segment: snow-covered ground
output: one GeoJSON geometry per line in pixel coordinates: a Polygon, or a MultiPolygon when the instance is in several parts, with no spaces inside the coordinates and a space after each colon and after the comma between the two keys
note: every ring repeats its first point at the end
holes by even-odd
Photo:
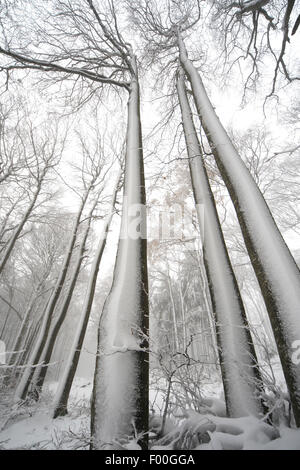
{"type": "Polygon", "coordinates": [[[1,412],[0,431],[0,449],[47,449],[52,450],[59,449],[63,450],[78,449],[88,449],[89,445],[90,429],[90,399],[92,388],[92,382],[81,378],[76,378],[72,391],[70,399],[69,414],[64,417],[59,417],[54,420],[51,415],[52,409],[51,404],[53,399],[53,395],[57,387],[57,383],[50,383],[39,405],[34,404],[28,407],[21,407],[16,405],[7,413],[1,412]]]}
{"type": "MultiPolygon", "coordinates": [[[[180,418],[167,419],[164,436],[152,446],[154,450],[184,449],[203,450],[215,450],[230,449],[234,450],[247,449],[274,450],[300,450],[300,429],[291,429],[285,426],[273,427],[254,417],[236,418],[232,419],[223,417],[224,405],[221,398],[215,398],[205,399],[207,407],[201,414],[191,410],[186,410],[185,415],[180,418]]],[[[90,426],[90,400],[92,388],[92,382],[82,378],[76,378],[72,391],[68,415],[53,420],[51,416],[51,405],[57,384],[50,383],[40,403],[24,407],[16,405],[8,410],[3,402],[0,411],[0,449],[7,450],[12,449],[85,450],[89,450],[90,426]]],[[[156,397],[155,415],[159,426],[161,422],[157,412],[163,405],[162,397],[156,397]]],[[[132,442],[128,448],[138,449],[132,442]]],[[[153,404],[154,391],[150,395],[153,404]]]]}

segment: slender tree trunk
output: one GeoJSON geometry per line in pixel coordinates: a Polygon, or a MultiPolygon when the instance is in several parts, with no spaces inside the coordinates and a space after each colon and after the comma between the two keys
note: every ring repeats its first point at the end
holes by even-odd
{"type": "MultiPolygon", "coordinates": [[[[19,360],[22,355],[24,351],[22,351],[22,346],[24,345],[28,329],[28,325],[34,304],[36,300],[36,296],[32,296],[32,297],[26,310],[21,324],[15,340],[13,344],[12,351],[9,357],[8,362],[8,366],[16,366],[19,362],[19,360]]],[[[17,372],[13,369],[10,368],[6,371],[8,372],[4,380],[4,384],[7,385],[9,384],[12,379],[13,381],[17,372]]]]}
{"type": "Polygon", "coordinates": [[[83,234],[82,235],[82,239],[79,247],[78,254],[71,276],[71,277],[63,303],[60,309],[53,327],[47,339],[42,356],[43,365],[36,370],[32,382],[32,397],[38,401],[45,379],[48,369],[48,363],[50,362],[54,347],[60,330],[66,317],[72,298],[75,287],[77,282],[86,248],[87,239],[90,231],[91,223],[94,211],[98,203],[98,199],[96,199],[88,215],[88,222],[83,234]]]}
{"type": "MultiPolygon", "coordinates": [[[[40,293],[44,286],[44,280],[42,280],[34,290],[32,294],[31,298],[27,307],[14,343],[13,351],[17,351],[22,348],[22,346],[24,343],[24,339],[26,335],[28,329],[29,321],[37,299],[40,293]]],[[[11,365],[18,362],[18,358],[14,353],[9,359],[8,364],[11,365]]]]}
{"type": "Polygon", "coordinates": [[[92,449],[114,449],[119,447],[122,441],[135,437],[142,448],[147,448],[148,438],[148,414],[149,364],[147,334],[148,336],[148,299],[147,254],[145,201],[145,184],[144,179],[139,89],[135,59],[131,61],[135,72],[132,77],[129,95],[126,147],[124,193],[121,230],[112,286],[104,307],[99,326],[98,349],[94,382],[91,419],[92,449]],[[140,234],[133,234],[132,226],[139,226],[140,234]]]}
{"type": "Polygon", "coordinates": [[[189,160],[189,165],[195,202],[199,219],[203,249],[203,256],[215,317],[219,355],[228,416],[233,417],[244,416],[249,414],[260,415],[263,411],[260,398],[261,382],[256,356],[243,304],[235,276],[228,253],[203,159],[201,148],[193,121],[185,87],[183,70],[179,69],[177,87],[182,116],[183,126],[189,160]]]}
{"type": "Polygon", "coordinates": [[[11,309],[10,305],[7,310],[7,311],[4,322],[3,323],[0,335],[0,339],[2,340],[4,339],[4,335],[6,327],[6,325],[7,325],[11,310],[11,309]]]}
{"type": "Polygon", "coordinates": [[[53,314],[64,284],[69,267],[73,251],[77,236],[78,229],[82,212],[88,196],[88,191],[87,191],[82,201],[77,215],[75,221],[71,237],[64,260],[60,273],[46,310],[44,316],[37,340],[29,359],[29,365],[26,367],[20,382],[16,390],[15,395],[15,400],[25,399],[35,370],[32,366],[37,365],[39,361],[46,343],[50,327],[53,314]]]}
{"type": "Polygon", "coordinates": [[[183,343],[183,348],[184,352],[186,350],[187,338],[186,317],[186,314],[184,300],[184,295],[182,289],[182,285],[181,278],[179,281],[180,285],[179,289],[180,301],[181,310],[182,318],[182,323],[183,343]]]}
{"type": "Polygon", "coordinates": [[[112,219],[114,214],[114,208],[117,196],[121,174],[118,178],[113,194],[110,209],[107,217],[100,237],[97,251],[95,255],[91,270],[89,281],[81,316],[73,342],[68,360],[54,400],[54,407],[53,418],[67,414],[67,408],[69,396],[80,358],[81,351],[87,328],[94,297],[97,279],[102,256],[106,245],[107,237],[112,219]]]}
{"type": "Polygon", "coordinates": [[[166,394],[165,402],[162,420],[161,427],[158,433],[157,439],[163,436],[165,428],[166,421],[168,413],[168,411],[170,400],[171,391],[173,374],[167,378],[167,380],[168,384],[166,394]]]}
{"type": "Polygon", "coordinates": [[[300,305],[300,272],[284,240],[258,187],[218,118],[212,105],[207,95],[199,73],[188,58],[184,43],[179,33],[178,40],[181,63],[191,84],[194,98],[200,120],[209,142],[221,175],[226,185],[235,208],[249,256],[261,289],[270,319],[290,396],[297,426],[300,427],[300,381],[299,366],[293,360],[294,344],[300,337],[299,309],[300,305]]]}
{"type": "MultiPolygon", "coordinates": [[[[20,357],[16,365],[16,370],[20,364],[20,366],[21,366],[25,364],[27,360],[29,360],[31,350],[38,335],[39,329],[41,325],[42,321],[42,316],[40,316],[36,322],[36,323],[32,320],[29,325],[28,331],[24,342],[24,351],[20,357]]],[[[17,369],[16,376],[20,376],[20,373],[17,369]]]]}
{"type": "Polygon", "coordinates": [[[11,254],[17,240],[22,232],[23,228],[27,221],[35,206],[36,202],[41,190],[43,181],[45,175],[45,171],[44,171],[38,184],[32,200],[29,206],[22,219],[15,230],[5,249],[0,261],[0,274],[2,273],[11,254]]]}
{"type": "Polygon", "coordinates": [[[167,279],[169,294],[171,302],[171,308],[173,323],[174,334],[175,340],[175,347],[177,352],[181,351],[180,350],[179,340],[177,323],[176,312],[174,299],[172,289],[170,276],[168,271],[167,278],[167,279]]]}

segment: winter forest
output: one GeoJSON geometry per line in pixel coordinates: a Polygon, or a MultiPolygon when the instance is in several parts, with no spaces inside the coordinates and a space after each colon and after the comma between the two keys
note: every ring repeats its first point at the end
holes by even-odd
{"type": "Polygon", "coordinates": [[[300,104],[299,100],[300,0],[0,0],[0,450],[195,450],[300,449],[300,104]]]}

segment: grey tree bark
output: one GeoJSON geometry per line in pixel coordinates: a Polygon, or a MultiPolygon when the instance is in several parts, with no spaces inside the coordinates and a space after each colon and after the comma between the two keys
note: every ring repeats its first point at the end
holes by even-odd
{"type": "Polygon", "coordinates": [[[300,272],[281,234],[259,189],[218,118],[206,92],[199,73],[189,59],[182,37],[179,32],[178,41],[181,64],[191,84],[195,103],[201,123],[210,145],[220,172],[232,199],[250,259],[260,286],[269,315],[291,400],[297,426],[300,427],[300,385],[299,366],[293,362],[294,343],[300,338],[299,308],[300,302],[300,272]]]}
{"type": "Polygon", "coordinates": [[[116,449],[134,437],[142,448],[147,448],[149,368],[148,355],[148,293],[145,189],[140,111],[140,101],[138,77],[135,57],[132,54],[131,61],[132,74],[129,94],[126,145],[124,193],[121,229],[111,291],[105,303],[99,325],[98,348],[94,381],[91,420],[92,449],[116,449]]]}
{"type": "Polygon", "coordinates": [[[215,319],[219,356],[228,415],[232,417],[244,416],[250,414],[259,416],[263,411],[260,395],[262,384],[255,351],[238,285],[229,257],[210,184],[208,178],[201,148],[195,128],[184,82],[184,73],[181,68],[178,73],[177,84],[178,95],[181,110],[183,127],[189,161],[189,165],[195,203],[197,211],[203,247],[203,255],[215,319]]]}
{"type": "Polygon", "coordinates": [[[93,303],[99,269],[103,253],[106,245],[108,233],[115,210],[115,206],[121,174],[117,179],[117,183],[113,192],[111,204],[99,240],[98,246],[91,269],[89,280],[81,315],[76,333],[73,342],[70,354],[65,367],[65,371],[61,380],[54,399],[54,405],[53,418],[67,414],[68,412],[67,408],[70,392],[76,372],[88,324],[93,303]]]}

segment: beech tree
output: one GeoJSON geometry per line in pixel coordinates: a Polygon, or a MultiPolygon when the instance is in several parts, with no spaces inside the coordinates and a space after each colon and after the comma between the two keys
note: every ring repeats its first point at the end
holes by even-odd
{"type": "Polygon", "coordinates": [[[260,390],[262,386],[255,352],[241,296],[227,250],[203,159],[203,155],[194,124],[185,86],[183,69],[179,69],[177,81],[178,95],[181,109],[183,126],[189,161],[194,197],[202,233],[204,262],[208,279],[215,318],[221,367],[227,408],[229,416],[242,416],[246,414],[259,414],[264,410],[259,402],[260,390]]]}
{"type": "MultiPolygon", "coordinates": [[[[66,215],[52,216],[48,213],[48,219],[46,223],[40,220],[35,222],[31,231],[26,237],[26,243],[16,247],[17,256],[21,250],[22,258],[18,259],[19,267],[21,262],[24,264],[25,276],[17,272],[15,284],[23,286],[21,292],[17,292],[16,305],[21,304],[22,320],[16,333],[11,349],[14,353],[8,356],[7,364],[9,367],[5,381],[6,385],[14,385],[22,370],[19,366],[24,363],[24,359],[28,351],[28,341],[37,325],[49,298],[59,266],[60,259],[64,251],[65,241],[64,231],[66,224],[66,215]],[[23,290],[28,292],[28,297],[23,294],[23,290]],[[64,223],[64,229],[60,225],[64,223]]],[[[14,284],[11,289],[15,289],[14,284]]]]}
{"type": "MultiPolygon", "coordinates": [[[[15,409],[27,409],[31,398],[39,399],[46,380],[60,380],[51,411],[54,418],[65,415],[74,408],[69,401],[79,362],[88,352],[96,360],[90,413],[90,436],[83,436],[84,445],[96,450],[148,449],[152,439],[171,448],[201,446],[210,437],[212,445],[242,446],[248,422],[268,439],[277,439],[276,407],[287,405],[286,419],[300,425],[300,371],[294,353],[300,337],[299,306],[300,271],[283,237],[283,229],[298,230],[297,164],[291,161],[273,174],[272,163],[281,152],[294,156],[299,148],[297,144],[276,149],[273,156],[260,161],[251,145],[261,144],[259,135],[239,139],[223,126],[209,97],[220,78],[224,86],[240,73],[233,96],[239,88],[244,106],[248,96],[265,97],[264,111],[283,96],[283,84],[292,93],[299,78],[292,60],[295,55],[293,38],[299,25],[295,0],[208,0],[54,0],[40,1],[4,0],[0,22],[0,149],[0,279],[1,339],[8,343],[9,364],[0,367],[7,374],[2,382],[8,400],[17,402],[15,409]],[[105,173],[98,149],[90,160],[91,136],[81,149],[90,162],[80,168],[82,184],[78,190],[72,176],[65,186],[80,198],[74,217],[66,216],[64,251],[43,266],[29,259],[42,222],[50,229],[52,209],[44,204],[53,194],[49,187],[50,176],[56,171],[55,189],[63,182],[67,158],[76,167],[79,156],[77,139],[70,132],[62,165],[56,168],[65,141],[58,138],[64,123],[58,116],[68,116],[71,129],[82,112],[84,117],[79,125],[87,129],[92,107],[102,125],[106,118],[115,135],[125,137],[125,153],[122,211],[111,287],[106,298],[97,288],[98,274],[116,210],[119,176],[113,189],[106,184],[114,172],[105,173]],[[146,191],[161,204],[164,189],[169,199],[186,196],[189,206],[198,210],[190,219],[193,229],[183,221],[184,235],[169,244],[160,233],[151,246],[148,260],[146,211],[154,208],[146,203],[146,191]],[[35,107],[37,134],[19,111],[18,90],[24,103],[37,92],[47,105],[35,107]],[[84,345],[93,307],[97,320],[97,351],[85,351],[84,345]],[[273,333],[287,386],[276,387],[270,356],[275,354],[273,333]],[[149,373],[152,388],[162,416],[149,416],[149,373]],[[159,99],[161,121],[152,125],[148,109],[159,99]],[[168,434],[168,413],[186,420],[168,434]],[[148,261],[151,265],[151,316],[154,320],[149,331],[148,261]],[[149,171],[152,176],[144,180],[144,143],[149,171]],[[197,423],[197,413],[211,415],[208,423],[197,423]],[[146,110],[144,121],[148,134],[143,138],[141,108],[146,110]],[[261,165],[267,176],[263,185],[260,179],[261,165]],[[101,234],[96,219],[104,215],[101,234]],[[226,440],[229,427],[235,438],[226,440]],[[259,319],[259,332],[255,328],[253,319],[259,319]],[[178,185],[173,178],[175,169],[179,175],[178,185]],[[159,260],[151,264],[154,250],[159,260]],[[10,109],[9,95],[17,108],[10,109]],[[128,127],[122,131],[123,115],[128,127]],[[268,194],[275,197],[268,207],[268,194]],[[271,378],[264,372],[269,364],[271,378]],[[144,86],[146,99],[140,99],[144,86]],[[257,92],[260,85],[269,87],[257,92]],[[234,227],[230,234],[229,219],[234,227]],[[288,192],[283,189],[291,181],[288,192]]],[[[224,123],[233,109],[228,105],[224,123]]],[[[60,204],[52,210],[56,213],[62,209],[60,204]]]]}
{"type": "MultiPolygon", "coordinates": [[[[13,184],[13,188],[7,187],[8,181],[2,183],[2,189],[7,191],[6,198],[13,191],[12,200],[2,220],[1,234],[3,238],[1,240],[0,267],[0,274],[2,273],[13,251],[14,247],[26,224],[30,219],[37,205],[42,203],[48,201],[51,196],[47,188],[51,171],[58,165],[63,148],[63,143],[60,138],[57,126],[48,126],[47,131],[44,127],[44,135],[39,135],[41,125],[38,130],[28,119],[27,127],[23,122],[23,135],[17,131],[21,130],[16,128],[17,137],[11,143],[13,148],[9,149],[11,154],[18,152],[19,156],[18,163],[20,167],[19,171],[23,173],[17,181],[13,184]],[[24,204],[24,199],[26,203],[25,207],[18,217],[15,213],[15,209],[19,202],[24,204]],[[20,193],[21,187],[21,195],[16,197],[14,195],[20,193]],[[20,218],[14,221],[14,217],[20,218]]],[[[8,153],[9,143],[9,139],[5,147],[8,153]]],[[[7,170],[5,180],[12,170],[7,170]]],[[[14,159],[11,155],[11,163],[14,159]]]]}
{"type": "Polygon", "coordinates": [[[67,313],[68,309],[79,273],[86,247],[86,243],[90,228],[92,216],[103,190],[106,172],[104,166],[104,159],[99,155],[95,156],[88,154],[83,155],[82,169],[80,168],[82,183],[82,190],[80,196],[80,203],[75,217],[71,234],[64,258],[55,286],[43,317],[43,322],[36,342],[30,358],[28,367],[25,370],[16,391],[16,398],[26,399],[29,388],[34,396],[38,397],[39,391],[42,387],[47,370],[47,364],[50,360],[57,335],[67,313]],[[56,318],[53,318],[70,270],[72,270],[65,295],[56,318]],[[87,224],[84,229],[75,258],[74,266],[72,266],[72,260],[79,237],[79,232],[83,221],[87,216],[87,224]],[[84,211],[89,202],[90,195],[96,191],[97,194],[87,215],[84,211]]]}
{"type": "MultiPolygon", "coordinates": [[[[33,378],[32,391],[34,396],[38,399],[39,393],[43,386],[47,371],[47,365],[50,361],[58,334],[63,324],[69,309],[72,298],[78,279],[87,248],[87,241],[90,234],[92,222],[97,208],[103,201],[103,192],[107,183],[106,178],[108,172],[111,166],[111,162],[107,169],[105,150],[102,146],[101,151],[96,153],[92,156],[88,150],[87,158],[88,162],[85,166],[83,173],[83,184],[86,189],[87,199],[93,189],[94,195],[90,208],[87,214],[82,216],[79,224],[85,226],[82,230],[81,239],[78,247],[75,253],[75,259],[71,268],[71,272],[67,287],[64,292],[64,298],[55,317],[51,330],[44,348],[42,357],[44,365],[37,369],[33,378]],[[88,181],[88,174],[91,180],[88,181]]],[[[99,145],[96,150],[100,150],[99,145]]]]}
{"type": "Polygon", "coordinates": [[[121,173],[120,173],[112,195],[111,203],[104,221],[102,231],[99,237],[99,241],[96,253],[91,267],[87,289],[81,315],[72,345],[71,349],[62,379],[60,381],[59,386],[54,399],[54,407],[53,418],[67,414],[67,406],[70,392],[80,357],[81,351],[91,312],[93,303],[99,269],[102,257],[106,244],[111,222],[115,211],[115,204],[120,183],[121,173]]]}
{"type": "Polygon", "coordinates": [[[192,2],[181,6],[178,2],[168,3],[168,10],[163,18],[155,4],[151,11],[151,4],[139,2],[131,7],[138,24],[144,23],[143,36],[159,54],[177,47],[179,54],[179,61],[191,86],[193,97],[200,121],[222,177],[226,185],[235,208],[249,256],[261,289],[271,322],[291,400],[297,425],[300,426],[299,377],[297,365],[292,360],[293,344],[300,336],[297,308],[299,302],[300,272],[281,234],[259,189],[218,118],[204,87],[199,71],[190,59],[184,41],[184,33],[196,25],[201,15],[199,1],[196,6],[192,2]],[[162,40],[151,40],[153,33],[162,40]]]}
{"type": "MultiPolygon", "coordinates": [[[[72,81],[85,91],[87,82],[110,85],[129,92],[125,166],[124,197],[121,234],[112,289],[102,315],[99,337],[99,354],[97,358],[92,415],[93,448],[113,447],[119,437],[130,434],[129,429],[141,436],[141,446],[147,446],[148,412],[148,371],[147,348],[145,337],[148,331],[148,294],[146,240],[146,219],[141,207],[145,205],[145,191],[140,114],[140,100],[137,61],[132,47],[122,36],[117,19],[115,3],[109,1],[99,10],[92,0],[71,3],[58,0],[53,4],[58,15],[53,26],[51,15],[45,17],[36,4],[34,5],[41,16],[35,24],[33,34],[35,46],[41,46],[40,55],[36,53],[37,49],[32,47],[32,42],[18,51],[18,46],[14,47],[15,41],[8,42],[7,37],[14,27],[11,23],[5,30],[4,45],[0,48],[0,52],[8,59],[3,68],[9,76],[12,70],[29,69],[61,76],[72,81]],[[131,215],[128,211],[140,205],[140,236],[136,239],[131,239],[126,230],[135,214],[131,215]],[[117,339],[112,337],[105,324],[105,319],[112,324],[116,319],[117,339]],[[126,379],[119,373],[121,360],[124,365],[123,370],[126,375],[126,379]],[[118,398],[116,402],[113,398],[118,389],[118,398]],[[131,275],[123,276],[130,269],[131,275]],[[63,41],[56,39],[63,36],[63,41]],[[113,348],[114,354],[110,354],[113,348]]],[[[24,380],[18,390],[18,395],[24,396],[26,386],[21,390],[24,380]]]]}
{"type": "Polygon", "coordinates": [[[182,40],[179,35],[180,60],[191,83],[196,106],[205,132],[212,149],[217,164],[233,202],[242,231],[247,250],[261,288],[273,329],[286,381],[288,386],[297,425],[300,425],[300,412],[299,393],[300,385],[298,377],[297,366],[292,362],[293,342],[300,336],[299,325],[296,312],[300,299],[298,294],[300,286],[300,272],[280,232],[260,191],[229,138],[227,133],[218,119],[205,91],[200,75],[189,60],[182,40]],[[290,279],[287,286],[285,279],[290,279]]]}

